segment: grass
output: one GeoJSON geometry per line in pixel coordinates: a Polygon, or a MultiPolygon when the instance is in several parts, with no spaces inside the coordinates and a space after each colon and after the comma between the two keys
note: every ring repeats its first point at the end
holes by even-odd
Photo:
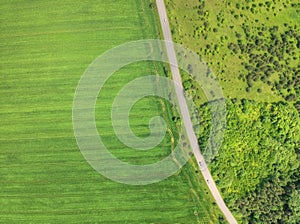
{"type": "MultiPolygon", "coordinates": [[[[278,33],[283,32],[288,29],[283,25],[286,23],[292,27],[299,24],[299,17],[296,16],[296,7],[290,7],[291,3],[296,3],[295,1],[277,2],[274,10],[269,10],[265,7],[265,1],[259,1],[248,4],[256,4],[255,13],[251,13],[250,10],[242,10],[241,7],[247,7],[236,0],[222,1],[205,1],[204,11],[208,12],[205,18],[210,27],[206,30],[197,12],[202,1],[190,0],[167,0],[167,5],[170,22],[173,28],[173,35],[174,41],[182,44],[196,52],[206,61],[213,71],[218,77],[226,98],[245,98],[262,102],[275,102],[285,100],[277,91],[272,91],[270,86],[260,81],[256,82],[250,92],[246,92],[247,83],[243,80],[239,79],[239,74],[248,74],[242,63],[250,61],[248,57],[242,54],[233,54],[228,48],[228,44],[232,42],[237,44],[238,40],[236,33],[244,34],[242,28],[243,23],[247,24],[250,28],[256,32],[257,27],[266,27],[279,26],[278,33]],[[216,19],[219,17],[224,19],[222,23],[216,19]],[[207,44],[211,46],[211,50],[206,49],[207,44]],[[236,4],[240,4],[240,9],[236,9],[236,4]],[[262,89],[261,93],[256,92],[258,88],[262,89]],[[212,28],[218,28],[215,33],[212,28]],[[218,44],[218,50],[213,49],[218,44]],[[264,6],[258,7],[261,2],[264,6]],[[236,19],[234,15],[240,15],[236,19]]],[[[297,67],[297,60],[291,60],[291,66],[297,67]]],[[[274,81],[278,75],[275,73],[270,77],[270,81],[274,81]]],[[[243,34],[240,42],[247,42],[243,34]]],[[[290,55],[284,54],[285,59],[290,57],[290,55]]]]}
{"type": "MultiPolygon", "coordinates": [[[[1,75],[0,90],[0,115],[1,119],[0,136],[0,223],[7,223],[215,223],[220,214],[206,188],[203,179],[195,173],[196,168],[191,160],[178,174],[160,183],[143,186],[127,186],[110,181],[93,170],[84,159],[79,150],[74,137],[72,123],[72,110],[73,96],[78,82],[85,69],[95,58],[108,49],[128,41],[146,38],[156,38],[159,30],[156,26],[157,20],[147,1],[120,0],[116,1],[103,0],[99,2],[95,1],[21,1],[2,0],[0,6],[1,13],[0,56],[1,75]]],[[[170,152],[172,135],[167,135],[159,147],[145,152],[138,152],[127,148],[116,139],[109,124],[104,121],[110,114],[109,104],[117,90],[125,83],[144,74],[162,73],[162,65],[145,62],[126,66],[108,81],[99,96],[105,103],[98,101],[96,112],[98,130],[103,130],[104,140],[116,156],[123,160],[137,164],[156,161],[170,152]]],[[[148,110],[144,119],[132,120],[132,126],[138,135],[146,135],[148,131],[143,122],[154,115],[162,115],[167,119],[171,118],[172,108],[151,97],[141,100],[133,109],[130,115],[134,118],[143,111],[148,110]],[[166,106],[166,113],[161,109],[166,106]]],[[[176,127],[168,121],[171,132],[176,137],[176,127]]]]}

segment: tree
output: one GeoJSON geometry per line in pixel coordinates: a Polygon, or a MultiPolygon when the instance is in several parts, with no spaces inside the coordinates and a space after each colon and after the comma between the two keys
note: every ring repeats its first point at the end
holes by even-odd
{"type": "Polygon", "coordinates": [[[150,8],[154,9],[155,7],[155,3],[151,2],[149,5],[150,8]]]}
{"type": "Polygon", "coordinates": [[[243,199],[238,201],[238,206],[241,210],[244,216],[245,222],[256,223],[277,223],[281,220],[283,220],[284,214],[283,207],[283,203],[280,197],[284,191],[280,185],[280,181],[278,179],[274,179],[264,184],[261,190],[253,192],[243,199]]]}
{"type": "Polygon", "coordinates": [[[291,224],[296,224],[300,222],[300,193],[299,189],[294,189],[292,192],[289,202],[289,209],[291,210],[292,214],[287,218],[287,222],[291,224]]]}

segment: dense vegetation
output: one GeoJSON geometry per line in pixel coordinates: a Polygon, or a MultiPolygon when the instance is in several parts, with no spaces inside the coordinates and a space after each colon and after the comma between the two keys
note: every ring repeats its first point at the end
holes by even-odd
{"type": "MultiPolygon", "coordinates": [[[[246,100],[227,102],[227,129],[224,141],[218,155],[210,166],[215,179],[227,203],[233,210],[241,212],[245,222],[255,223],[260,221],[264,223],[276,223],[280,221],[286,223],[292,223],[292,220],[299,219],[299,201],[293,197],[299,195],[299,162],[300,152],[299,148],[300,134],[300,121],[298,113],[294,110],[286,103],[258,103],[246,100]]],[[[200,111],[201,123],[200,128],[201,128],[199,141],[201,148],[205,148],[205,144],[210,128],[210,114],[208,105],[203,105],[200,111]]]]}
{"type": "MultiPolygon", "coordinates": [[[[226,202],[239,220],[244,223],[300,223],[299,173],[299,153],[300,127],[299,118],[300,106],[299,97],[300,93],[299,54],[300,43],[299,30],[299,18],[300,4],[296,1],[256,1],[248,0],[243,2],[236,0],[219,1],[189,0],[168,0],[167,2],[174,40],[197,52],[202,59],[207,62],[218,77],[228,102],[227,115],[228,126],[222,148],[210,168],[223,195],[226,202]]],[[[203,105],[205,98],[200,87],[188,75],[183,73],[184,87],[199,107],[202,119],[199,142],[203,150],[209,131],[209,105],[203,105]]]]}

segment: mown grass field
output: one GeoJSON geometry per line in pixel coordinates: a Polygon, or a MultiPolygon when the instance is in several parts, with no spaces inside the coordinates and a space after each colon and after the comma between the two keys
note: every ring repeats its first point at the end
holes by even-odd
{"type": "MultiPolygon", "coordinates": [[[[121,0],[115,1],[106,0],[96,1],[21,1],[3,0],[0,4],[1,15],[0,52],[1,79],[0,86],[0,120],[0,223],[214,223],[218,221],[219,211],[213,203],[204,182],[199,175],[195,173],[196,166],[190,161],[178,174],[162,182],[145,186],[129,186],[113,182],[103,177],[91,168],[81,154],[74,138],[72,123],[72,106],[74,93],[78,82],[85,69],[95,58],[108,49],[131,40],[157,37],[156,19],[148,1],[121,0]]],[[[172,131],[157,148],[146,152],[135,151],[127,148],[117,140],[107,119],[110,117],[110,107],[113,97],[124,84],[133,79],[145,74],[163,73],[160,65],[147,62],[133,64],[122,69],[107,82],[99,96],[96,113],[98,128],[109,148],[122,160],[138,164],[154,162],[171,152],[171,137],[176,135],[175,125],[169,122],[169,127],[172,131]]],[[[154,115],[161,115],[168,120],[171,115],[171,109],[156,98],[147,98],[142,100],[132,109],[132,127],[138,135],[146,135],[148,130],[144,122],[154,115]],[[141,111],[146,115],[138,120],[141,111]],[[165,113],[163,107],[167,108],[165,113]]]]}

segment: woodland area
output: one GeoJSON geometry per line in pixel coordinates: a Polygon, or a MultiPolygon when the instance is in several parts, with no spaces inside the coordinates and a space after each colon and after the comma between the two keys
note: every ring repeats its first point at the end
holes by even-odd
{"type": "MultiPolygon", "coordinates": [[[[226,202],[233,211],[242,214],[244,223],[298,223],[300,218],[299,165],[300,149],[299,151],[300,131],[300,122],[298,113],[286,103],[282,102],[276,103],[259,103],[247,100],[237,100],[227,101],[227,126],[224,140],[218,155],[215,158],[211,165],[211,169],[216,182],[220,189],[224,197],[226,202]]],[[[200,108],[200,132],[199,141],[201,149],[205,148],[211,125],[211,117],[208,103],[200,108]]]]}

